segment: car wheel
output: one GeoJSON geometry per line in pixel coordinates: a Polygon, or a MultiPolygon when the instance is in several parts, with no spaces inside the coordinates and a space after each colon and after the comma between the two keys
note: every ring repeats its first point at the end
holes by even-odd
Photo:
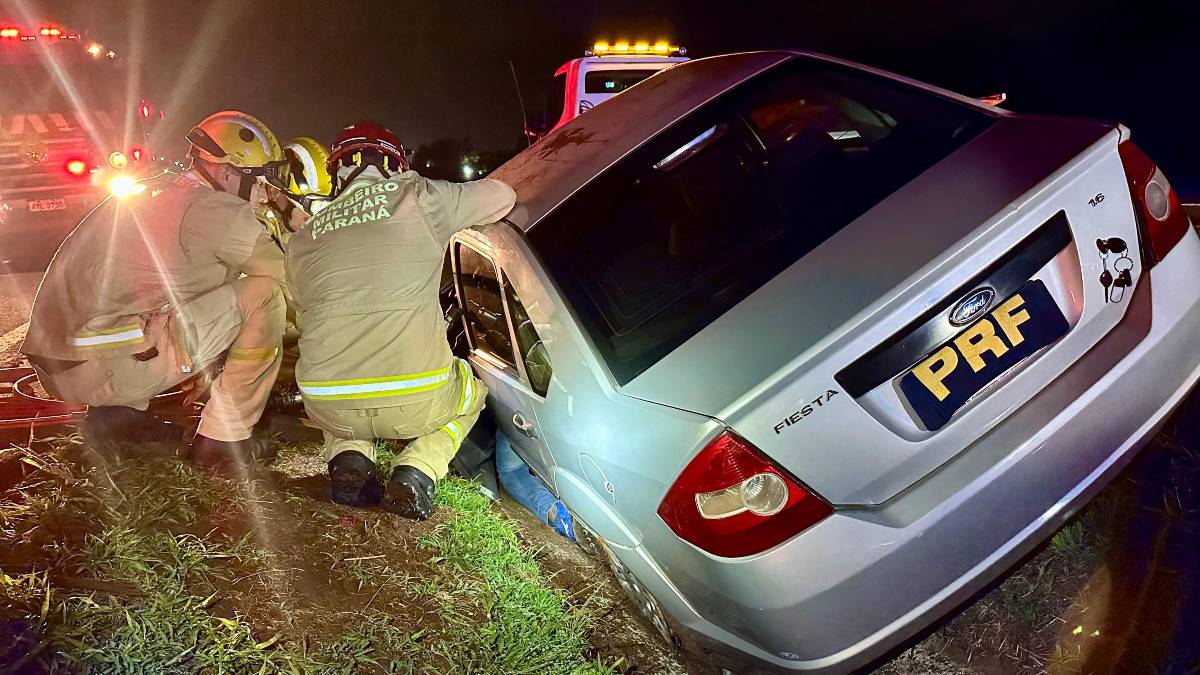
{"type": "Polygon", "coordinates": [[[593,532],[576,516],[572,514],[576,524],[578,545],[588,554],[597,557],[603,556],[608,562],[610,568],[626,595],[638,610],[650,623],[661,637],[674,649],[680,650],[681,643],[670,627],[668,620],[656,599],[636,578],[632,572],[611,550],[600,537],[593,532]]]}

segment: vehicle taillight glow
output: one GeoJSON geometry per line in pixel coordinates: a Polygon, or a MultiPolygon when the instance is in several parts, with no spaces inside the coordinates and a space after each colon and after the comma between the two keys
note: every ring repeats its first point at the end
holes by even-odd
{"type": "Polygon", "coordinates": [[[85,161],[78,159],[68,160],[65,166],[66,171],[71,174],[77,176],[81,176],[88,172],[88,166],[85,161]]]}
{"type": "Polygon", "coordinates": [[[61,29],[57,27],[51,26],[46,26],[41,28],[40,35],[45,36],[52,36],[56,37],[61,35],[61,29]]]}
{"type": "Polygon", "coordinates": [[[833,509],[769,460],[745,440],[726,430],[713,439],[687,466],[665,496],[658,510],[660,517],[681,538],[712,554],[725,557],[740,557],[762,552],[794,536],[830,515],[833,509]]]}
{"type": "Polygon", "coordinates": [[[0,38],[16,38],[20,36],[20,29],[13,27],[5,27],[0,29],[0,38]]]}
{"type": "Polygon", "coordinates": [[[1144,267],[1148,269],[1160,262],[1188,231],[1190,223],[1177,195],[1161,170],[1143,151],[1130,141],[1119,143],[1118,148],[1131,193],[1137,218],[1142,249],[1144,267]]]}
{"type": "Polygon", "coordinates": [[[133,147],[130,151],[130,155],[134,162],[140,162],[143,154],[143,150],[139,147],[133,147]]]}
{"type": "Polygon", "coordinates": [[[148,119],[152,112],[152,108],[146,101],[142,101],[138,107],[139,113],[143,119],[148,119]]]}

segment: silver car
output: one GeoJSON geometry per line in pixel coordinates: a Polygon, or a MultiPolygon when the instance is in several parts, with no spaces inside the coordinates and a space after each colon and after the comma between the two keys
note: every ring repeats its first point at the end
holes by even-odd
{"type": "Polygon", "coordinates": [[[518,191],[519,205],[506,221],[459,233],[450,247],[455,290],[464,314],[461,348],[490,388],[489,408],[520,453],[609,553],[618,576],[663,633],[733,672],[844,672],[870,664],[978,592],[1061,526],[1126,465],[1200,378],[1200,242],[1165,177],[1117,124],[1012,113],[896,75],[814,54],[771,50],[701,59],[658,74],[558,130],[494,172],[518,191]]]}

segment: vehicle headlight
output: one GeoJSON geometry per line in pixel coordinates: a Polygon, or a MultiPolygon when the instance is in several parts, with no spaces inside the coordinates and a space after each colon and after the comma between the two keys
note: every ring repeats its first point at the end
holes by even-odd
{"type": "Polygon", "coordinates": [[[123,175],[118,175],[109,180],[107,186],[110,193],[114,196],[119,198],[138,194],[146,189],[145,185],[140,183],[131,176],[123,175]]]}

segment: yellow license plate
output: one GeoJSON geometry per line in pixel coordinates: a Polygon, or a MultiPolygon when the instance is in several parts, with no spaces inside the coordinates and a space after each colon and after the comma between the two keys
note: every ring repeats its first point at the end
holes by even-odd
{"type": "Polygon", "coordinates": [[[936,430],[945,425],[959,408],[997,377],[1038,350],[1056,341],[1068,332],[1069,324],[1043,282],[1035,280],[1028,283],[1016,293],[998,304],[987,314],[920,361],[899,379],[900,388],[913,411],[928,430],[936,430]]]}

